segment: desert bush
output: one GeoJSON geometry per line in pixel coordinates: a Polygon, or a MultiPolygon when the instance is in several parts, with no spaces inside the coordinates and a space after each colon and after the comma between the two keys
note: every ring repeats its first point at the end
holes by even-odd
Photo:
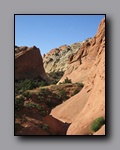
{"type": "Polygon", "coordinates": [[[30,80],[28,79],[24,79],[26,80],[19,80],[15,82],[15,92],[19,94],[22,94],[20,93],[21,91],[24,92],[26,90],[30,90],[34,88],[35,87],[34,83],[30,80]]]}
{"type": "Polygon", "coordinates": [[[32,96],[33,95],[29,92],[25,92],[22,94],[24,97],[31,98],[32,96]]]}
{"type": "Polygon", "coordinates": [[[44,105],[40,105],[38,106],[37,107],[39,111],[44,111],[45,110],[44,105]]]}
{"type": "Polygon", "coordinates": [[[64,73],[63,71],[56,71],[58,72],[52,71],[54,72],[50,72],[48,75],[51,79],[50,84],[55,84],[60,80],[64,73]]]}
{"type": "Polygon", "coordinates": [[[59,84],[72,83],[71,79],[67,79],[69,78],[67,76],[66,78],[63,82],[59,82],[59,84]]]}
{"type": "Polygon", "coordinates": [[[44,105],[40,105],[35,103],[27,102],[29,103],[26,103],[25,107],[28,108],[37,108],[40,112],[41,110],[41,115],[44,116],[47,114],[43,111],[45,111],[44,105]]]}
{"type": "Polygon", "coordinates": [[[51,93],[49,89],[48,88],[44,88],[40,90],[40,94],[45,94],[43,95],[50,94],[51,93]]]}
{"type": "Polygon", "coordinates": [[[66,91],[63,89],[58,92],[58,96],[63,99],[66,99],[66,91]]]}
{"type": "Polygon", "coordinates": [[[33,103],[29,102],[27,102],[25,106],[27,108],[34,108],[35,107],[33,103]]]}
{"type": "Polygon", "coordinates": [[[34,88],[35,88],[35,86],[34,82],[31,81],[33,80],[26,79],[20,84],[22,84],[22,88],[25,90],[30,90],[34,88]]]}
{"type": "Polygon", "coordinates": [[[91,127],[91,130],[95,132],[99,130],[101,127],[101,126],[105,124],[105,121],[103,117],[102,117],[95,119],[92,123],[90,129],[91,127]]]}
{"type": "Polygon", "coordinates": [[[49,125],[47,124],[43,124],[41,128],[44,130],[48,130],[49,129],[49,125]]]}
{"type": "Polygon", "coordinates": [[[24,102],[24,97],[22,96],[20,97],[15,99],[15,109],[19,111],[20,110],[23,108],[24,102]]]}
{"type": "Polygon", "coordinates": [[[22,94],[20,92],[22,91],[23,92],[27,90],[31,90],[37,87],[38,87],[42,86],[40,87],[45,86],[49,84],[44,80],[40,78],[35,78],[37,79],[27,79],[19,80],[15,80],[15,93],[20,94],[22,94]]]}
{"type": "Polygon", "coordinates": [[[55,79],[59,79],[63,76],[64,72],[62,71],[56,71],[58,72],[52,71],[54,72],[50,72],[49,75],[51,77],[55,79]]]}
{"type": "Polygon", "coordinates": [[[80,87],[84,87],[84,84],[81,82],[79,82],[75,84],[79,85],[77,86],[80,87]]]}
{"type": "Polygon", "coordinates": [[[29,102],[27,103],[26,103],[25,107],[30,108],[36,108],[40,109],[40,108],[39,104],[29,102]]]}
{"type": "Polygon", "coordinates": [[[48,84],[46,81],[42,80],[38,83],[37,87],[40,86],[40,87],[45,86],[49,85],[48,84]]]}
{"type": "Polygon", "coordinates": [[[70,78],[69,80],[67,76],[66,79],[62,82],[65,83],[72,83],[70,78]]]}
{"type": "Polygon", "coordinates": [[[52,99],[47,99],[46,104],[49,108],[52,108],[54,106],[52,101],[50,100],[52,99]]]}
{"type": "Polygon", "coordinates": [[[44,97],[40,95],[38,95],[37,98],[39,101],[39,102],[43,102],[44,101],[44,97]]]}
{"type": "Polygon", "coordinates": [[[47,112],[44,110],[40,112],[40,115],[43,116],[43,117],[47,115],[47,112]]]}
{"type": "Polygon", "coordinates": [[[22,120],[20,121],[25,122],[27,121],[26,116],[26,114],[22,114],[22,120]]]}
{"type": "Polygon", "coordinates": [[[73,96],[77,94],[77,92],[78,94],[80,90],[76,89],[76,91],[75,89],[72,95],[73,96]]]}
{"type": "Polygon", "coordinates": [[[68,77],[65,77],[67,78],[63,81],[66,83],[71,83],[71,79],[68,79],[68,77]]]}

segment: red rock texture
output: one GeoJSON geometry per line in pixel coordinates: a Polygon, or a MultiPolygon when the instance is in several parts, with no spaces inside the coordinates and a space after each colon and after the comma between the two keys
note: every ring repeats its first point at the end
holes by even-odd
{"type": "Polygon", "coordinates": [[[67,127],[68,129],[69,125],[68,123],[64,123],[49,115],[48,115],[44,117],[40,120],[39,118],[38,123],[33,120],[36,120],[31,118],[32,124],[28,123],[26,123],[19,127],[21,128],[16,132],[16,135],[66,135],[67,127]],[[41,128],[45,125],[47,125],[48,128],[45,129],[41,128]]]}
{"type": "Polygon", "coordinates": [[[68,63],[70,63],[70,64],[63,77],[60,81],[61,82],[63,82],[66,77],[66,76],[71,79],[72,79],[73,82],[86,82],[86,81],[88,77],[89,72],[90,74],[90,69],[97,58],[97,55],[100,53],[102,53],[103,49],[105,46],[105,20],[103,19],[100,24],[96,35],[95,35],[93,39],[87,40],[82,44],[78,52],[72,56],[68,59],[68,63]],[[73,77],[74,75],[74,79],[73,77]]]}
{"type": "Polygon", "coordinates": [[[46,80],[47,78],[43,65],[42,56],[41,58],[40,50],[36,47],[34,46],[29,48],[25,46],[21,47],[16,47],[15,52],[15,79],[33,78],[40,77],[41,77],[46,80]]]}
{"type": "Polygon", "coordinates": [[[50,115],[48,115],[44,117],[43,120],[44,123],[49,124],[50,129],[49,127],[49,133],[52,135],[65,135],[66,133],[67,127],[68,129],[69,124],[65,123],[64,123],[61,121],[55,118],[50,115]]]}
{"type": "Polygon", "coordinates": [[[45,55],[43,57],[43,62],[45,70],[48,73],[52,72],[65,71],[67,69],[68,63],[67,61],[69,56],[73,53],[76,53],[81,45],[83,43],[81,42],[77,42],[79,43],[75,43],[69,46],[67,45],[63,45],[58,48],[55,48],[53,49],[45,55]]]}
{"type": "MultiPolygon", "coordinates": [[[[89,41],[86,41],[80,48],[76,55],[74,55],[72,59],[69,60],[69,65],[64,75],[60,81],[61,82],[67,77],[73,81],[71,82],[83,82],[84,86],[82,90],[76,95],[72,97],[62,104],[58,106],[52,110],[51,115],[62,121],[71,123],[67,131],[67,135],[87,135],[91,134],[90,126],[93,120],[99,117],[104,117],[105,119],[105,19],[102,19],[102,20],[99,26],[97,33],[94,37],[94,38],[89,41]]],[[[104,132],[103,135],[105,134],[104,132]]]]}

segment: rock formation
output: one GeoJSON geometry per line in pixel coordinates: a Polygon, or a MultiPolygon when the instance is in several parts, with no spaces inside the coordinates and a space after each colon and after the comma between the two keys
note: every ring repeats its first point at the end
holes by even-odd
{"type": "MultiPolygon", "coordinates": [[[[80,92],[73,96],[73,95],[65,101],[62,101],[62,104],[57,105],[55,108],[53,107],[50,114],[42,118],[43,123],[48,124],[50,128],[48,130],[49,132],[38,129],[33,126],[30,128],[23,128],[19,134],[27,134],[52,135],[85,135],[105,135],[105,124],[96,132],[91,131],[90,127],[93,121],[97,118],[102,117],[105,119],[105,18],[103,18],[99,26],[96,34],[93,38],[89,38],[82,42],[75,43],[69,46],[65,45],[61,46],[58,48],[53,49],[48,53],[43,56],[43,63],[41,58],[40,50],[34,46],[30,48],[25,46],[21,47],[15,46],[15,79],[32,78],[40,77],[46,80],[47,78],[45,71],[48,73],[55,71],[65,71],[63,76],[57,84],[60,84],[62,89],[68,90],[70,85],[68,87],[62,87],[61,81],[62,83],[66,78],[71,79],[72,83],[71,84],[75,83],[77,84],[81,82],[85,85],[80,92]]],[[[59,90],[56,84],[54,88],[50,85],[50,87],[56,90],[59,90]]],[[[47,98],[52,95],[48,93],[47,98]]],[[[52,100],[54,101],[55,95],[52,100]]],[[[38,112],[35,116],[35,118],[37,114],[39,116],[38,112]]]]}
{"type": "Polygon", "coordinates": [[[47,78],[43,65],[42,56],[41,58],[40,50],[36,47],[35,46],[28,48],[27,46],[23,46],[21,47],[15,46],[15,79],[33,78],[40,77],[46,80],[47,78]]]}
{"type": "Polygon", "coordinates": [[[80,47],[76,54],[72,54],[69,58],[69,64],[67,69],[64,74],[64,75],[60,81],[61,82],[67,77],[73,81],[71,82],[83,82],[84,84],[84,88],[76,95],[72,97],[62,104],[53,109],[51,113],[54,117],[62,121],[66,122],[71,123],[71,124],[67,131],[67,135],[86,135],[91,134],[90,126],[93,120],[99,117],[104,117],[105,119],[105,17],[101,22],[98,28],[98,30],[95,36],[90,40],[85,41],[80,47]]]}
{"type": "Polygon", "coordinates": [[[55,72],[60,71],[65,71],[67,69],[68,65],[68,59],[72,53],[73,54],[76,53],[79,49],[82,43],[83,42],[77,42],[79,43],[75,43],[69,46],[67,45],[63,45],[58,48],[53,49],[45,55],[44,54],[43,60],[45,71],[48,73],[55,71],[55,72]]]}

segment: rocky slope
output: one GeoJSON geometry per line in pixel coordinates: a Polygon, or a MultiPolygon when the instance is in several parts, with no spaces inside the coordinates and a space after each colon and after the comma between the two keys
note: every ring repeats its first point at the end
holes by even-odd
{"type": "Polygon", "coordinates": [[[32,78],[41,77],[46,80],[47,78],[43,65],[42,56],[41,58],[40,50],[36,47],[34,46],[29,48],[25,46],[20,47],[16,46],[15,47],[15,79],[19,79],[32,78]]]}
{"type": "MultiPolygon", "coordinates": [[[[79,43],[75,43],[69,46],[67,45],[63,45],[58,48],[53,49],[45,55],[43,57],[43,61],[44,67],[46,72],[49,73],[55,71],[53,72],[61,71],[65,71],[68,67],[69,63],[68,62],[69,58],[71,55],[72,54],[78,53],[77,52],[81,46],[83,42],[77,42],[79,43]]],[[[92,38],[88,38],[87,41],[90,41],[91,39],[92,38]]]]}
{"type": "MultiPolygon", "coordinates": [[[[105,118],[105,19],[102,19],[102,20],[98,28],[98,30],[96,34],[90,41],[86,41],[82,44],[77,52],[78,53],[72,54],[69,58],[69,65],[62,78],[60,81],[61,82],[67,77],[71,79],[73,83],[74,82],[83,82],[85,85],[83,89],[76,95],[72,97],[62,104],[53,109],[51,113],[54,117],[62,121],[66,122],[71,123],[67,131],[67,135],[87,135],[92,133],[90,129],[90,126],[94,119],[101,117],[105,118]]],[[[105,133],[105,129],[102,133],[104,135],[105,133]]]]}
{"type": "Polygon", "coordinates": [[[74,91],[79,90],[79,91],[83,88],[78,85],[78,84],[66,83],[68,84],[52,85],[43,87],[39,87],[31,90],[28,90],[19,95],[18,94],[15,98],[15,135],[66,135],[67,128],[68,128],[70,124],[69,123],[65,123],[57,119],[50,115],[49,115],[52,109],[56,106],[64,102],[65,101],[74,94],[75,94],[74,91]]]}

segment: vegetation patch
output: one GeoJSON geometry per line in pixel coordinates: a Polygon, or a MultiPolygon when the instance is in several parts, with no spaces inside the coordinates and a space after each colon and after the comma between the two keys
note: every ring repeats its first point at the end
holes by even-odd
{"type": "Polygon", "coordinates": [[[80,82],[75,83],[79,86],[77,87],[82,87],[83,89],[84,85],[82,82],[80,82]]]}
{"type": "Polygon", "coordinates": [[[52,92],[47,88],[44,88],[42,89],[41,89],[39,94],[44,94],[42,95],[49,94],[52,92]]]}
{"type": "Polygon", "coordinates": [[[43,129],[41,130],[48,130],[49,129],[49,125],[47,124],[43,124],[41,128],[43,129]]]}
{"type": "Polygon", "coordinates": [[[94,132],[98,131],[101,127],[102,126],[105,124],[105,121],[103,117],[102,117],[95,119],[92,123],[90,127],[93,132],[94,132]]]}
{"type": "Polygon", "coordinates": [[[47,111],[45,110],[44,110],[40,112],[40,115],[44,117],[45,116],[47,115],[47,111]]]}
{"type": "Polygon", "coordinates": [[[56,71],[58,72],[52,71],[54,72],[50,72],[48,75],[51,79],[50,84],[57,84],[62,77],[64,73],[64,71],[56,71]]]}
{"type": "Polygon", "coordinates": [[[16,80],[15,83],[15,92],[16,94],[20,94],[27,90],[31,90],[37,87],[47,86],[48,84],[46,81],[40,78],[35,78],[37,79],[30,79],[16,80]]]}
{"type": "Polygon", "coordinates": [[[61,99],[65,100],[67,98],[66,93],[67,92],[63,89],[59,91],[58,94],[58,95],[60,98],[61,99]]]}
{"type": "Polygon", "coordinates": [[[61,84],[72,83],[71,79],[67,79],[69,78],[67,76],[66,79],[62,82],[58,83],[61,84]]]}
{"type": "Polygon", "coordinates": [[[79,93],[80,91],[81,90],[78,89],[74,90],[74,91],[72,95],[73,96],[79,93]]]}
{"type": "Polygon", "coordinates": [[[22,96],[18,97],[20,98],[15,98],[15,110],[19,111],[23,108],[24,102],[24,97],[22,96]]]}
{"type": "Polygon", "coordinates": [[[54,105],[51,99],[47,99],[46,104],[49,108],[55,107],[54,106],[54,105]]]}
{"type": "Polygon", "coordinates": [[[29,102],[27,103],[26,103],[25,107],[28,108],[36,108],[41,111],[45,110],[44,105],[40,105],[36,103],[33,103],[29,102]]]}
{"type": "MultiPolygon", "coordinates": [[[[19,131],[27,124],[31,126],[31,123],[33,123],[32,126],[36,125],[37,124],[37,120],[41,122],[43,131],[44,130],[48,130],[49,128],[49,126],[44,124],[43,120],[42,118],[49,114],[54,107],[60,104],[64,101],[71,97],[73,93],[75,94],[81,90],[81,84],[71,83],[71,80],[67,78],[66,78],[63,83],[64,84],[58,85],[51,85],[47,87],[43,86],[40,86],[44,84],[39,80],[35,79],[30,80],[30,79],[15,81],[15,105],[15,121],[19,123],[18,126],[16,123],[15,127],[17,130],[14,132],[19,131]],[[38,90],[38,88],[35,90],[36,87],[40,87],[38,90]],[[43,84],[38,84],[38,83],[42,83],[43,84]],[[19,124],[21,125],[23,126],[19,126],[19,124]]],[[[58,79],[57,77],[57,73],[56,76],[57,80],[58,79]]]]}
{"type": "Polygon", "coordinates": [[[25,92],[22,94],[24,97],[31,98],[32,96],[30,92],[29,92],[25,92]]]}

